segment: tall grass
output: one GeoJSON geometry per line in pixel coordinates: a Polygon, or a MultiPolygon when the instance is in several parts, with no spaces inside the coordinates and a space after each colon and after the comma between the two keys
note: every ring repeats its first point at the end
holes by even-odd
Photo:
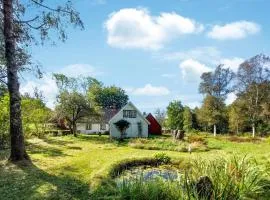
{"type": "Polygon", "coordinates": [[[202,137],[197,136],[199,137],[188,137],[188,139],[184,141],[180,141],[174,140],[171,137],[169,138],[162,137],[158,138],[147,139],[139,138],[130,140],[128,144],[130,147],[138,149],[157,150],[165,150],[181,152],[187,152],[190,144],[193,152],[202,152],[207,151],[209,150],[207,144],[206,140],[202,137]]]}
{"type": "Polygon", "coordinates": [[[160,178],[146,180],[142,178],[138,178],[125,180],[120,184],[113,183],[109,185],[100,186],[92,195],[92,199],[117,199],[122,200],[126,199],[141,200],[146,200],[173,199],[208,199],[205,197],[199,197],[196,187],[197,182],[201,176],[205,176],[209,177],[213,184],[212,193],[210,199],[226,200],[249,199],[263,199],[263,197],[270,186],[270,180],[266,180],[268,170],[260,168],[254,160],[245,157],[241,158],[233,157],[229,159],[220,158],[204,161],[199,159],[190,161],[187,168],[182,170],[182,175],[176,180],[164,180],[160,178]]]}

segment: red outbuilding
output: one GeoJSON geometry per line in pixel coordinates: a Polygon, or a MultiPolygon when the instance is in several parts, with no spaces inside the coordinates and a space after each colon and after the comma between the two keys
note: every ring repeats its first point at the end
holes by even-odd
{"type": "Polygon", "coordinates": [[[151,113],[149,113],[146,118],[150,123],[149,128],[148,130],[149,134],[160,135],[162,134],[162,128],[161,126],[155,118],[151,113]]]}

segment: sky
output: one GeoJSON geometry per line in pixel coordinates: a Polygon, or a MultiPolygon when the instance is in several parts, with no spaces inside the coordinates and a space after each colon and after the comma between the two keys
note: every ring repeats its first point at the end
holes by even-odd
{"type": "MultiPolygon", "coordinates": [[[[200,76],[203,72],[211,71],[219,64],[223,64],[235,71],[244,60],[261,53],[269,55],[270,51],[269,39],[270,31],[269,13],[270,1],[265,0],[164,0],[76,0],[73,5],[80,13],[86,30],[75,29],[71,27],[67,28],[68,40],[64,43],[59,42],[55,45],[48,43],[42,46],[32,46],[31,51],[34,60],[41,64],[44,75],[41,80],[27,75],[21,82],[21,93],[32,92],[35,87],[42,91],[47,105],[53,109],[56,99],[57,87],[52,78],[52,73],[63,73],[68,76],[78,77],[83,76],[92,76],[103,82],[105,86],[115,85],[125,89],[131,101],[143,112],[153,112],[158,108],[165,109],[171,100],[179,100],[184,104],[193,108],[201,105],[203,97],[198,91],[200,76]]],[[[230,94],[226,101],[227,105],[235,99],[235,94],[230,94]]]]}

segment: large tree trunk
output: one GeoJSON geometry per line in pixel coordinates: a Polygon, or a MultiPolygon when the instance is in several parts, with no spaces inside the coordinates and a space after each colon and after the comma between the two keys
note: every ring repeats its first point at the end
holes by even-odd
{"type": "Polygon", "coordinates": [[[3,0],[4,27],[5,52],[6,63],[7,69],[8,89],[10,97],[10,128],[11,144],[11,148],[10,161],[18,161],[22,160],[29,159],[25,149],[24,139],[22,126],[21,115],[21,99],[19,91],[18,68],[16,65],[15,51],[16,43],[14,31],[13,26],[14,26],[13,17],[13,0],[3,0]]]}

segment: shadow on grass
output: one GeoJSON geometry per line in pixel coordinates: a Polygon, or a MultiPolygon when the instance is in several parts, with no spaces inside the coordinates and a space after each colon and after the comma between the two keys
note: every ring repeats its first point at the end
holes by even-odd
{"type": "Polygon", "coordinates": [[[127,146],[130,139],[125,139],[121,141],[120,140],[112,139],[108,136],[106,135],[99,136],[97,135],[82,135],[82,134],[80,135],[75,139],[83,141],[88,141],[95,144],[113,144],[117,146],[127,146]]]}
{"type": "Polygon", "coordinates": [[[66,146],[74,143],[74,141],[59,140],[62,138],[60,137],[64,138],[66,136],[59,136],[57,137],[46,137],[42,139],[43,141],[49,144],[53,145],[66,146]]]}
{"type": "Polygon", "coordinates": [[[65,156],[69,156],[68,154],[64,153],[61,149],[50,146],[45,146],[37,144],[32,143],[27,146],[27,151],[31,154],[41,154],[48,157],[52,157],[65,156]]]}
{"type": "MultiPolygon", "coordinates": [[[[62,175],[57,176],[48,173],[42,170],[29,161],[27,164],[23,163],[18,163],[16,166],[12,164],[7,164],[3,171],[4,173],[1,172],[0,177],[0,189],[1,199],[25,199],[29,200],[36,199],[53,199],[57,200],[68,199],[89,199],[89,195],[90,191],[89,185],[73,177],[62,175]]],[[[67,168],[62,169],[66,172],[73,169],[67,168]]]]}

